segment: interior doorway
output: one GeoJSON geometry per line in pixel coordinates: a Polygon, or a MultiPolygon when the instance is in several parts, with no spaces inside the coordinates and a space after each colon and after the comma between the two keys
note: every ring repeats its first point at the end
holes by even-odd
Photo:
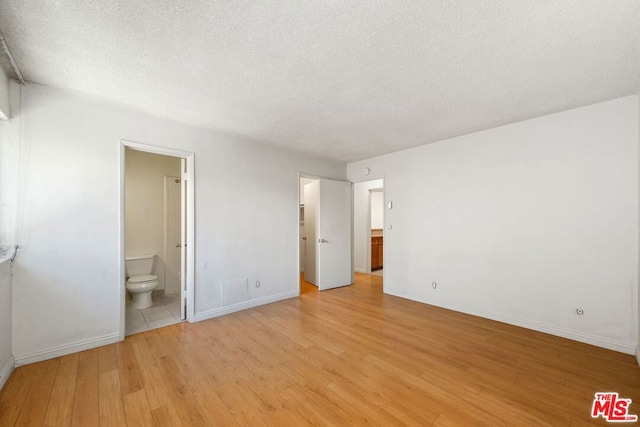
{"type": "Polygon", "coordinates": [[[299,249],[300,259],[300,293],[318,290],[322,291],[353,284],[352,251],[352,183],[344,181],[305,176],[300,175],[299,179],[300,233],[299,249]]]}
{"type": "Polygon", "coordinates": [[[383,276],[384,258],[384,190],[380,188],[369,190],[370,234],[370,239],[371,243],[370,250],[369,268],[372,275],[383,276]]]}
{"type": "Polygon", "coordinates": [[[379,276],[381,281],[384,273],[384,261],[385,255],[384,235],[385,223],[384,212],[385,208],[384,201],[384,178],[370,180],[354,183],[354,269],[356,273],[379,276]]]}
{"type": "MultiPolygon", "coordinates": [[[[299,236],[300,294],[313,292],[317,292],[318,288],[316,283],[315,264],[313,261],[315,258],[315,203],[308,201],[305,205],[305,187],[308,185],[317,187],[317,179],[301,176],[299,179],[299,219],[300,225],[299,236]]],[[[307,188],[307,194],[309,194],[309,188],[307,188]]]]}
{"type": "Polygon", "coordinates": [[[120,251],[122,284],[120,339],[129,334],[164,326],[184,320],[193,321],[194,313],[193,289],[194,285],[194,175],[193,170],[194,154],[190,153],[122,140],[121,149],[121,240],[120,251]],[[145,293],[150,288],[149,295],[140,298],[136,293],[138,283],[145,293]]]}

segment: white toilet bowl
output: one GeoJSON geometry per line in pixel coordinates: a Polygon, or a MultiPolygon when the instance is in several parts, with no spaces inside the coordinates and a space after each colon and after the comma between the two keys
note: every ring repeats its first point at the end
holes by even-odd
{"type": "Polygon", "coordinates": [[[139,276],[133,276],[128,279],[126,283],[126,290],[131,293],[132,297],[131,307],[137,309],[143,309],[151,307],[153,305],[152,298],[152,293],[158,284],[157,276],[153,275],[143,275],[139,276]]]}

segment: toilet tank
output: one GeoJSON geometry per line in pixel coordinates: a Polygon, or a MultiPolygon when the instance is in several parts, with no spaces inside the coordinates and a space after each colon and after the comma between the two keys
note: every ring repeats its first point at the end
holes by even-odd
{"type": "Polygon", "coordinates": [[[126,274],[127,278],[134,276],[147,275],[152,274],[155,254],[143,254],[139,255],[133,255],[125,257],[125,266],[126,274]]]}

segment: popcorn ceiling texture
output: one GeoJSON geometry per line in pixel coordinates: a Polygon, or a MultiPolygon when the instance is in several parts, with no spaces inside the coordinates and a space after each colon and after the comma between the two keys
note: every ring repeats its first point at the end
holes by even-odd
{"type": "Polygon", "coordinates": [[[207,1],[3,0],[0,4],[0,30],[28,81],[70,90],[190,124],[212,128],[339,161],[353,161],[571,108],[640,92],[640,2],[636,0],[605,1],[601,0],[389,1],[207,1]]]}

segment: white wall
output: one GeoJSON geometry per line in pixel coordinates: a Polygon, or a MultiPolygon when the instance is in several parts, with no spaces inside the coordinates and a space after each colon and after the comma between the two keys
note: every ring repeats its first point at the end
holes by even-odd
{"type": "MultiPolygon", "coordinates": [[[[14,252],[13,248],[16,242],[15,227],[17,217],[19,178],[18,164],[20,145],[20,114],[13,114],[9,121],[0,120],[0,389],[3,387],[12,371],[14,366],[12,336],[12,283],[10,258],[14,252]]],[[[11,82],[8,87],[10,101],[14,111],[19,105],[20,87],[16,82],[11,82]]],[[[0,97],[4,96],[3,92],[0,97]]]]}
{"type": "MultiPolygon", "coordinates": [[[[638,319],[638,324],[637,329],[638,333],[637,340],[637,344],[635,353],[636,359],[640,366],[640,278],[638,287],[637,296],[636,315],[638,319]]],[[[638,146],[640,147],[640,94],[638,97],[638,109],[639,113],[638,126],[638,146]]],[[[640,171],[638,174],[639,183],[638,187],[639,191],[638,197],[640,201],[640,171]]],[[[639,170],[640,168],[640,149],[638,151],[639,156],[638,160],[639,170]]],[[[640,259],[639,261],[639,277],[640,275],[640,259]]],[[[640,221],[640,211],[639,213],[639,223],[640,221]]],[[[638,243],[640,246],[640,238],[638,243]]],[[[639,251],[639,257],[640,255],[640,249],[639,251]]]]}
{"type": "Polygon", "coordinates": [[[14,365],[12,347],[12,330],[11,326],[12,314],[12,292],[11,269],[11,263],[9,259],[0,260],[0,389],[2,389],[13,369],[14,365]]]}
{"type": "Polygon", "coordinates": [[[384,193],[381,191],[372,191],[371,194],[371,229],[382,229],[384,226],[384,193]]]}
{"type": "Polygon", "coordinates": [[[370,227],[369,204],[369,191],[372,189],[379,189],[383,187],[383,179],[376,179],[369,181],[354,183],[354,203],[353,201],[354,211],[354,269],[356,272],[365,273],[370,272],[370,227]]]}
{"type": "Polygon", "coordinates": [[[4,71],[0,66],[0,120],[6,120],[11,117],[10,104],[10,98],[9,79],[4,71]]]}
{"type": "Polygon", "coordinates": [[[158,290],[165,289],[165,209],[164,204],[165,200],[164,177],[169,176],[180,177],[180,158],[127,149],[125,165],[125,253],[134,255],[152,253],[156,254],[153,274],[158,276],[158,290]]]}
{"type": "Polygon", "coordinates": [[[468,135],[408,150],[348,164],[348,176],[353,180],[359,179],[362,168],[369,167],[372,174],[385,176],[385,199],[393,202],[393,210],[386,210],[386,224],[394,227],[385,231],[385,292],[407,298],[507,322],[630,353],[634,352],[638,337],[638,98],[632,96],[468,135]],[[584,309],[584,316],[575,315],[578,307],[584,309]]]}
{"type": "MultiPolygon", "coordinates": [[[[304,235],[304,225],[301,220],[300,227],[300,249],[299,253],[300,259],[300,272],[304,272],[304,267],[305,245],[305,241],[301,239],[304,235]]],[[[300,178],[299,193],[299,198],[300,204],[304,204],[304,185],[316,181],[316,180],[308,178],[302,177],[300,178]]]]}
{"type": "Polygon", "coordinates": [[[195,278],[196,318],[201,319],[225,313],[221,303],[221,287],[223,282],[245,277],[250,285],[259,279],[262,286],[248,288],[248,296],[255,304],[297,295],[298,289],[298,173],[303,172],[345,180],[345,164],[313,159],[298,153],[284,151],[213,131],[180,124],[43,86],[27,85],[22,90],[22,162],[24,166],[21,199],[22,209],[19,244],[22,248],[14,266],[13,351],[17,363],[27,363],[115,341],[119,333],[121,291],[124,286],[120,268],[120,139],[195,152],[195,278]]]}
{"type": "MultiPolygon", "coordinates": [[[[21,144],[21,117],[20,113],[14,113],[8,122],[0,120],[0,258],[12,255],[14,246],[17,241],[16,233],[18,221],[20,177],[21,176],[19,167],[21,144]]],[[[21,87],[16,81],[10,81],[9,92],[13,112],[19,112],[21,87]]]]}

